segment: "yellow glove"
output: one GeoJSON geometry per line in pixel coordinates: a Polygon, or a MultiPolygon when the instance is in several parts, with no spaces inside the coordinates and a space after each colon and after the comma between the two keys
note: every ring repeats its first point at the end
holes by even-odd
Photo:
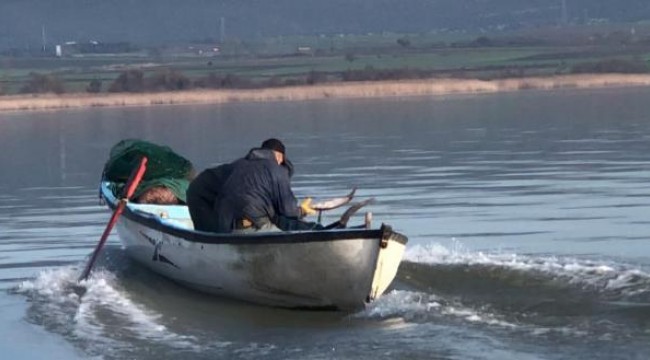
{"type": "Polygon", "coordinates": [[[303,215],[304,216],[315,214],[317,212],[311,206],[312,198],[305,198],[300,204],[300,208],[303,215]]]}

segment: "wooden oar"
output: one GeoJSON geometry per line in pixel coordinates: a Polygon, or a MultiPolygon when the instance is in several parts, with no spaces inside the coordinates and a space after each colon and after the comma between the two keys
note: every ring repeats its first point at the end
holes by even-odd
{"type": "Polygon", "coordinates": [[[147,158],[143,156],[138,167],[133,170],[124,188],[123,195],[113,213],[91,257],[79,279],[79,281],[84,280],[87,278],[99,254],[111,231],[125,207],[128,201],[135,191],[145,172],[146,168],[147,158]]]}

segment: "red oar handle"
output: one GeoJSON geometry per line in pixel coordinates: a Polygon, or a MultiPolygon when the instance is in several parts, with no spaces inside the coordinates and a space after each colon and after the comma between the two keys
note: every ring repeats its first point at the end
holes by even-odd
{"type": "Polygon", "coordinates": [[[131,198],[142,178],[146,170],[146,165],[148,160],[146,156],[143,156],[140,161],[138,167],[132,171],[128,180],[125,188],[125,192],[123,198],[127,200],[131,198]]]}
{"type": "Polygon", "coordinates": [[[79,278],[79,281],[83,280],[87,278],[98,256],[112,229],[125,207],[128,200],[133,194],[140,182],[146,170],[147,158],[143,156],[137,168],[132,171],[125,187],[124,197],[119,201],[93,253],[83,272],[79,278]]]}

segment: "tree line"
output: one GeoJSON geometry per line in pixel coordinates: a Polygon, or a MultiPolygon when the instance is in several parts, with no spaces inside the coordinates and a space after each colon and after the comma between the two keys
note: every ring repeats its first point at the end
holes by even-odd
{"type": "MultiPolygon", "coordinates": [[[[195,89],[248,89],[318,84],[339,81],[371,81],[417,79],[430,78],[443,75],[447,77],[468,77],[464,68],[442,72],[430,70],[407,68],[378,69],[367,65],[364,69],[350,69],[340,72],[322,72],[313,70],[305,74],[296,76],[273,76],[261,79],[250,78],[231,73],[222,74],[213,72],[201,77],[192,79],[178,70],[170,69],[149,74],[137,69],[123,71],[111,82],[105,86],[104,82],[97,78],[90,80],[84,90],[89,93],[130,93],[176,91],[195,89]]],[[[599,61],[576,63],[563,72],[567,73],[649,73],[650,69],[646,61],[639,59],[627,60],[609,59],[599,61]]],[[[54,74],[31,73],[19,91],[24,94],[49,93],[61,94],[66,92],[65,81],[54,74]]],[[[503,67],[499,68],[469,69],[475,71],[491,72],[490,78],[526,77],[526,68],[503,67]]],[[[0,95],[8,94],[0,83],[0,95]]]]}

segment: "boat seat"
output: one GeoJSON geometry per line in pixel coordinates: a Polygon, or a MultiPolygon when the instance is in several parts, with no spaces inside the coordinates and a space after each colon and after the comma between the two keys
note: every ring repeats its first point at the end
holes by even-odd
{"type": "Polygon", "coordinates": [[[162,223],[179,228],[194,230],[194,225],[188,212],[187,206],[180,205],[168,206],[164,206],[148,204],[135,204],[133,203],[128,206],[137,211],[141,211],[158,217],[162,223]]]}
{"type": "Polygon", "coordinates": [[[174,219],[168,218],[170,219],[162,219],[162,221],[161,222],[175,227],[192,230],[195,228],[191,219],[174,219]]]}

